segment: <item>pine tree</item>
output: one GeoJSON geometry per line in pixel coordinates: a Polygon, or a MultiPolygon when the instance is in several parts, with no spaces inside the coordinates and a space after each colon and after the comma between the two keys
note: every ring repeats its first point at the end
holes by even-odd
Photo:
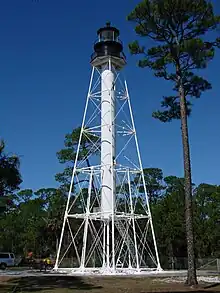
{"type": "Polygon", "coordinates": [[[194,245],[194,238],[192,212],[192,191],[191,168],[187,118],[191,111],[191,98],[199,98],[205,90],[211,89],[211,84],[203,78],[194,73],[201,69],[205,69],[214,56],[215,49],[220,47],[220,38],[215,38],[211,40],[220,23],[220,16],[215,16],[211,2],[206,0],[145,0],[138,4],[128,17],[128,20],[135,23],[135,30],[138,36],[155,41],[155,46],[151,48],[142,45],[137,41],[132,42],[129,47],[132,54],[143,56],[138,65],[143,68],[148,67],[153,70],[155,76],[172,82],[175,95],[163,98],[161,105],[164,109],[154,112],[152,116],[163,122],[168,122],[174,119],[181,119],[181,124],[182,142],[183,148],[185,188],[185,216],[187,243],[188,261],[188,272],[186,284],[191,285],[197,285],[194,245]]]}

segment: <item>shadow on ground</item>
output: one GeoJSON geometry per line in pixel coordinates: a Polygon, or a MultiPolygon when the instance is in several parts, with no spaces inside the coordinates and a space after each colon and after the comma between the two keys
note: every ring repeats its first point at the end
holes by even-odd
{"type": "Polygon", "coordinates": [[[167,293],[171,292],[180,293],[187,293],[191,292],[202,293],[215,293],[220,292],[220,288],[219,284],[200,284],[200,286],[196,288],[191,288],[186,286],[182,283],[161,283],[153,282],[151,278],[118,278],[102,277],[93,279],[74,276],[59,276],[46,275],[42,276],[33,276],[18,278],[16,278],[1,280],[6,283],[0,283],[0,293],[43,293],[50,292],[59,293],[74,292],[109,293],[119,292],[122,293],[152,293],[150,292],[167,293]]]}
{"type": "MultiPolygon", "coordinates": [[[[220,288],[220,283],[216,283],[212,284],[209,284],[205,286],[205,289],[215,288],[216,287],[220,288]]],[[[218,290],[218,292],[219,292],[219,291],[218,290]]]]}
{"type": "Polygon", "coordinates": [[[54,290],[59,288],[68,289],[75,289],[85,291],[95,289],[102,289],[102,287],[100,286],[95,286],[92,284],[87,283],[83,281],[80,277],[70,276],[38,276],[34,277],[27,277],[17,278],[10,280],[10,283],[2,284],[0,284],[0,291],[1,293],[5,293],[32,292],[38,292],[46,290],[54,290]]]}
{"type": "Polygon", "coordinates": [[[158,293],[172,293],[170,292],[177,293],[195,293],[193,292],[198,293],[218,293],[220,292],[219,290],[217,291],[196,289],[190,289],[183,291],[185,290],[178,291],[170,289],[166,290],[162,290],[158,289],[160,290],[142,291],[139,292],[141,293],[153,293],[151,292],[158,293]]]}

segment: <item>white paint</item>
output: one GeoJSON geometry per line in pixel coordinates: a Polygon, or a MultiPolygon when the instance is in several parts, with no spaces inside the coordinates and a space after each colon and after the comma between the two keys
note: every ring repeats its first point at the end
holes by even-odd
{"type": "MultiPolygon", "coordinates": [[[[115,126],[113,122],[114,120],[115,105],[114,92],[114,74],[111,68],[111,64],[110,61],[107,65],[103,66],[101,76],[101,160],[102,180],[101,203],[101,209],[102,215],[105,220],[109,219],[114,205],[114,198],[112,198],[114,193],[113,162],[115,154],[115,126]]],[[[107,231],[109,228],[107,223],[107,225],[107,231]]],[[[107,243],[109,240],[107,238],[107,243]]]]}
{"type": "MultiPolygon", "coordinates": [[[[81,132],[73,172],[59,246],[54,271],[64,273],[65,270],[71,274],[92,275],[129,275],[156,274],[161,272],[161,270],[153,228],[151,215],[148,200],[143,213],[139,214],[135,206],[139,188],[134,183],[134,178],[141,178],[145,187],[143,171],[132,111],[127,87],[119,78],[118,70],[122,68],[117,58],[107,56],[103,59],[97,59],[93,67],[98,73],[98,80],[93,80],[92,74],[81,128],[81,132]],[[78,159],[80,147],[84,136],[97,133],[98,141],[93,143],[93,150],[96,150],[96,161],[91,159],[91,166],[84,164],[82,158],[78,159]],[[75,251],[75,258],[72,267],[65,269],[62,263],[67,256],[70,248],[75,251]],[[132,147],[136,149],[136,158],[128,158],[128,166],[123,158],[126,158],[125,149],[129,155],[128,145],[131,140],[136,144],[132,147]],[[154,251],[150,252],[146,249],[148,230],[151,230],[153,237],[154,251]],[[82,250],[77,252],[77,234],[84,230],[82,241],[82,250]],[[69,245],[63,243],[64,227],[70,231],[69,245]],[[75,219],[82,220],[77,231],[68,222],[75,219]],[[125,143],[119,143],[116,153],[116,132],[121,137],[125,137],[125,143]],[[127,194],[116,190],[116,182],[118,187],[128,186],[127,194]],[[139,219],[144,219],[145,226],[141,234],[138,224],[139,219]],[[116,204],[123,197],[126,203],[123,209],[116,204]],[[154,265],[154,272],[148,265],[147,254],[154,265]],[[72,190],[73,182],[83,182],[77,185],[76,192],[72,190]],[[126,122],[119,115],[125,110],[126,122]],[[74,209],[74,202],[80,202],[79,206],[74,209]],[[89,111],[91,105],[95,108],[94,112],[89,111]],[[95,164],[98,157],[101,163],[95,164]],[[115,88],[115,80],[117,80],[117,88],[115,88]],[[65,250],[61,253],[61,245],[65,250]],[[117,100],[117,110],[115,105],[117,100]]],[[[146,190],[143,191],[147,200],[146,190]]]]}
{"type": "Polygon", "coordinates": [[[67,200],[63,222],[61,233],[60,240],[56,257],[55,265],[55,269],[58,269],[58,265],[63,239],[66,222],[67,222],[69,205],[70,205],[71,194],[73,187],[74,179],[76,171],[77,166],[77,162],[79,154],[80,149],[80,145],[82,138],[86,117],[87,110],[89,102],[89,99],[93,80],[95,69],[93,66],[90,79],[86,102],[85,108],[83,116],[82,124],[79,138],[79,142],[77,148],[76,156],[74,164],[74,166],[71,179],[70,187],[67,200]]]}
{"type": "MultiPolygon", "coordinates": [[[[101,172],[102,176],[101,191],[101,216],[105,222],[103,226],[104,230],[103,237],[103,268],[110,270],[110,221],[113,219],[114,215],[115,194],[114,189],[114,170],[113,163],[114,165],[115,147],[115,126],[114,122],[115,110],[115,91],[114,82],[115,78],[114,73],[111,67],[111,61],[109,57],[108,63],[102,67],[101,78],[101,172]]],[[[112,246],[114,248],[114,243],[113,241],[112,246]]]]}
{"type": "Polygon", "coordinates": [[[81,259],[81,263],[80,266],[82,270],[83,271],[85,267],[86,252],[87,244],[88,226],[89,217],[90,211],[91,193],[92,186],[93,172],[93,168],[92,168],[90,176],[89,185],[88,195],[87,200],[86,215],[84,228],[83,243],[81,259]]]}
{"type": "MultiPolygon", "coordinates": [[[[175,277],[168,278],[158,279],[160,278],[152,280],[155,282],[166,283],[184,283],[184,282],[186,279],[186,277],[182,277],[174,276],[175,277]]],[[[198,282],[211,283],[218,283],[220,282],[220,278],[216,276],[197,276],[197,280],[198,282]]],[[[176,272],[178,272],[177,270],[176,272]]]]}

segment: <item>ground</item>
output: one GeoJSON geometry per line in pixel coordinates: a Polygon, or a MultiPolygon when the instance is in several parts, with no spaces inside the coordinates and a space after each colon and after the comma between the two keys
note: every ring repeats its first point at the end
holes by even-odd
{"type": "Polygon", "coordinates": [[[45,275],[21,277],[3,276],[0,275],[0,292],[4,293],[74,293],[90,292],[92,293],[136,293],[159,292],[187,292],[208,293],[220,292],[220,283],[200,283],[199,287],[194,289],[186,287],[184,284],[184,279],[161,278],[143,277],[90,277],[62,276],[45,275]]]}

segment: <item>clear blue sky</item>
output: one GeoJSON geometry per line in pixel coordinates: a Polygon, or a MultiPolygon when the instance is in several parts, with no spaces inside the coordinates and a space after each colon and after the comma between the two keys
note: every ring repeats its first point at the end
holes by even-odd
{"type": "MultiPolygon", "coordinates": [[[[132,25],[126,21],[126,17],[138,1],[114,0],[105,2],[98,0],[75,1],[71,0],[2,0],[0,7],[0,97],[1,103],[0,126],[0,137],[5,138],[8,152],[14,152],[21,156],[21,169],[24,181],[22,187],[37,189],[43,187],[55,186],[54,174],[63,169],[56,157],[56,152],[62,148],[65,134],[81,123],[90,72],[90,55],[93,51],[93,43],[96,38],[96,30],[108,20],[120,29],[128,61],[128,65],[124,72],[129,86],[143,161],[144,167],[159,167],[163,169],[165,175],[183,176],[181,139],[179,122],[168,124],[163,124],[151,117],[151,112],[159,107],[161,97],[170,93],[170,85],[160,79],[156,79],[148,69],[140,69],[136,67],[136,59],[130,56],[127,49],[127,44],[135,38],[132,25]]],[[[220,120],[219,75],[220,51],[214,60],[202,74],[212,83],[213,89],[203,95],[201,99],[196,101],[193,110],[193,114],[189,121],[192,158],[193,181],[197,184],[201,182],[220,184],[220,157],[219,153],[220,143],[220,134],[219,130],[220,120]]],[[[216,12],[220,14],[220,0],[214,0],[216,12]]]]}

